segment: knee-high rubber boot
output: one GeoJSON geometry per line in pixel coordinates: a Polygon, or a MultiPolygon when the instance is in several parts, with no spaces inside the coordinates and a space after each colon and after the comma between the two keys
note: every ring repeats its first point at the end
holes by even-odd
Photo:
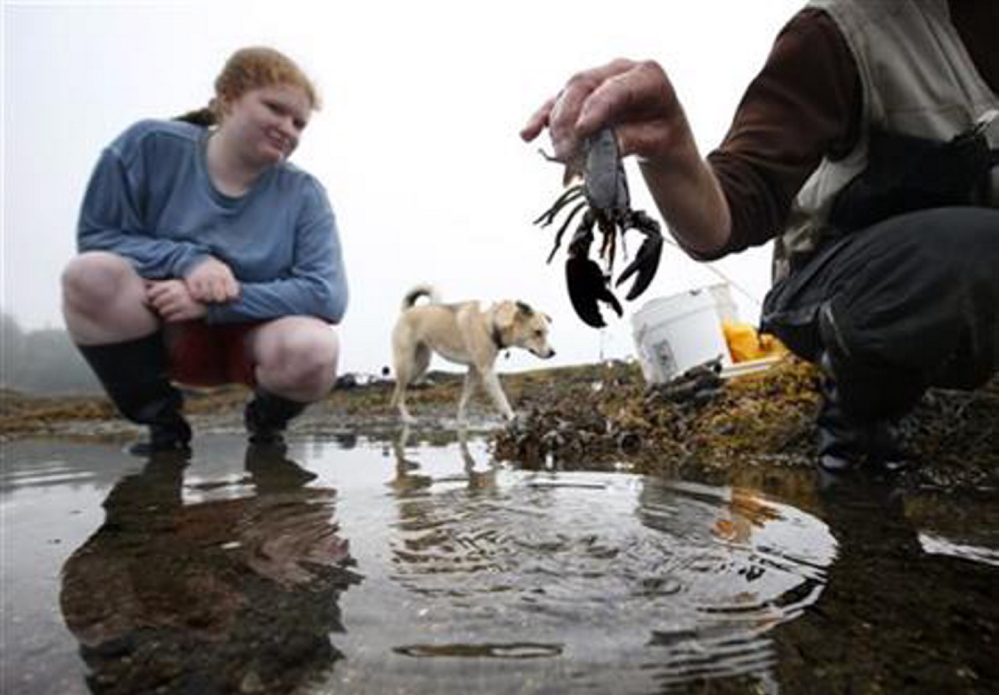
{"type": "Polygon", "coordinates": [[[926,380],[922,374],[887,363],[874,363],[849,353],[830,306],[827,302],[819,311],[819,331],[823,348],[818,361],[823,374],[822,385],[823,404],[817,421],[819,433],[818,446],[820,466],[831,471],[847,470],[864,461],[889,470],[897,470],[906,466],[910,457],[897,446],[891,424],[911,410],[926,389],[926,380]]]}
{"type": "Polygon", "coordinates": [[[908,464],[909,456],[898,447],[890,419],[858,416],[845,406],[828,355],[824,352],[819,362],[823,372],[821,385],[822,403],[817,419],[817,442],[818,464],[824,470],[835,473],[848,472],[866,462],[889,471],[898,471],[908,464]]]}
{"type": "Polygon", "coordinates": [[[142,338],[103,345],[79,345],[79,350],[98,378],[111,400],[123,416],[129,420],[149,427],[150,437],[149,442],[140,442],[129,448],[131,453],[142,456],[155,452],[187,450],[192,435],[191,428],[181,414],[182,394],[170,383],[167,353],[160,332],[142,338]]]}
{"type": "Polygon", "coordinates": [[[283,433],[291,419],[298,416],[309,404],[290,400],[270,393],[258,387],[255,392],[255,396],[246,406],[244,412],[244,421],[251,443],[262,445],[283,445],[283,433]]]}

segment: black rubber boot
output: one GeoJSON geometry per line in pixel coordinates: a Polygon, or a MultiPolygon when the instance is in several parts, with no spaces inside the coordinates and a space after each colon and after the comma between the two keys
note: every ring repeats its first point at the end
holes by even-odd
{"type": "Polygon", "coordinates": [[[833,473],[844,473],[854,470],[865,463],[893,472],[906,468],[910,459],[898,446],[890,420],[886,418],[858,417],[845,407],[828,354],[823,353],[819,363],[823,372],[821,388],[823,401],[817,420],[817,442],[818,464],[823,470],[833,473]]]}
{"type": "Polygon", "coordinates": [[[188,450],[192,434],[191,429],[181,413],[183,399],[181,393],[170,383],[167,353],[159,332],[142,338],[103,345],[79,345],[79,350],[98,378],[112,402],[126,419],[149,427],[150,437],[148,441],[137,443],[128,448],[130,453],[140,456],[160,452],[188,450]]]}
{"type": "Polygon", "coordinates": [[[819,433],[819,465],[829,471],[846,471],[864,461],[883,470],[898,471],[910,463],[910,457],[897,446],[892,424],[912,409],[927,387],[924,375],[886,363],[873,363],[850,353],[845,336],[835,317],[832,305],[827,302],[819,311],[819,331],[823,347],[819,357],[819,365],[823,375],[822,387],[823,403],[818,419],[819,433]]]}
{"type": "Polygon", "coordinates": [[[297,416],[306,408],[308,404],[290,400],[267,392],[258,388],[252,401],[247,404],[244,413],[244,421],[250,443],[260,445],[281,445],[284,441],[283,433],[291,419],[297,416]]]}

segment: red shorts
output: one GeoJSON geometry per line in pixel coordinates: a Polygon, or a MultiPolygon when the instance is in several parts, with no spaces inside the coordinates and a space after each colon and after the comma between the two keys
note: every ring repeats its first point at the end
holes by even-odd
{"type": "Polygon", "coordinates": [[[248,323],[209,325],[202,321],[190,321],[169,325],[166,342],[170,363],[171,378],[180,383],[195,386],[214,386],[233,383],[241,383],[251,387],[255,386],[255,367],[246,344],[246,338],[250,331],[257,327],[259,323],[248,323]]]}

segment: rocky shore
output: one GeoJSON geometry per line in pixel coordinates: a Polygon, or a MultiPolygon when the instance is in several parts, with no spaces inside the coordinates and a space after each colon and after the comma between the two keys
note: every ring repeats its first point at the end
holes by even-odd
{"type": "MultiPolygon", "coordinates": [[[[502,376],[504,388],[519,414],[515,423],[501,424],[482,395],[473,401],[471,429],[488,433],[495,457],[526,467],[550,466],[565,469],[596,469],[625,466],[636,472],[710,476],[753,475],[810,470],[814,449],[814,416],[818,403],[818,374],[811,365],[787,357],[772,368],[756,374],[725,379],[706,366],[665,386],[647,387],[636,364],[617,362],[524,372],[502,376]]],[[[975,393],[932,390],[898,427],[902,442],[920,464],[900,476],[901,484],[945,489],[993,487],[999,480],[999,379],[975,393]]],[[[140,430],[119,418],[104,397],[35,397],[6,390],[0,396],[0,436],[4,440],[27,437],[126,440],[136,437],[140,430]]],[[[392,382],[378,379],[360,380],[348,375],[328,398],[312,407],[294,425],[292,435],[393,437],[400,427],[389,404],[392,382]]],[[[452,431],[462,376],[433,371],[424,385],[411,393],[412,412],[419,418],[415,433],[452,431]]],[[[241,430],[242,406],[250,395],[244,387],[188,392],[185,409],[198,432],[241,430]]]]}

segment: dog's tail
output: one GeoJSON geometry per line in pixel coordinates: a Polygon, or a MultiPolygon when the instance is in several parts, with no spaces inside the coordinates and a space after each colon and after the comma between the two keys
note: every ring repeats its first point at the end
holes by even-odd
{"type": "Polygon", "coordinates": [[[403,311],[414,306],[417,300],[421,297],[425,296],[429,298],[429,302],[433,304],[440,303],[441,298],[435,287],[429,284],[420,284],[411,289],[404,297],[401,306],[401,310],[403,311]]]}

